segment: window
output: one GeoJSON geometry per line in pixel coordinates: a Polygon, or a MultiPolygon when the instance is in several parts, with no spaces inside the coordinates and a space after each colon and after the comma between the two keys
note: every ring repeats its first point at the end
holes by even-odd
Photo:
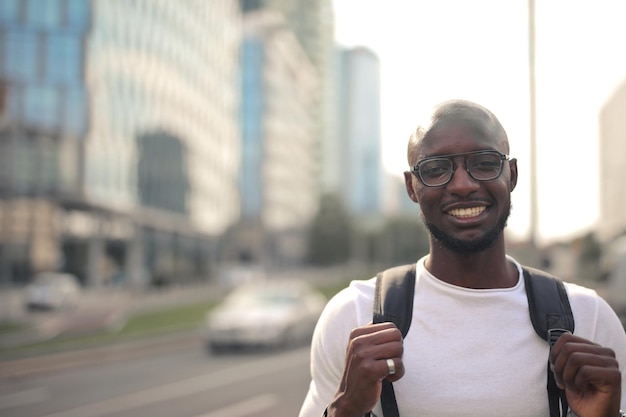
{"type": "Polygon", "coordinates": [[[2,0],[0,3],[0,22],[5,23],[13,23],[17,22],[19,17],[20,5],[19,0],[2,0]]]}
{"type": "Polygon", "coordinates": [[[58,167],[58,152],[56,142],[50,138],[39,138],[38,143],[39,141],[39,159],[38,163],[40,172],[39,175],[39,183],[40,191],[48,192],[54,190],[59,180],[58,167]]]}
{"type": "Polygon", "coordinates": [[[5,113],[9,119],[14,121],[19,122],[21,115],[20,108],[21,110],[21,90],[18,86],[9,84],[6,91],[5,104],[5,113]]]}
{"type": "Polygon", "coordinates": [[[46,57],[46,79],[55,83],[72,84],[81,78],[81,69],[83,64],[81,38],[75,35],[67,33],[62,33],[49,36],[47,40],[46,57]]]}
{"type": "Polygon", "coordinates": [[[28,137],[22,137],[16,143],[14,157],[15,162],[13,171],[15,188],[18,192],[29,192],[34,189],[36,181],[36,171],[37,167],[36,154],[35,155],[36,148],[28,137]]]}
{"type": "Polygon", "coordinates": [[[22,30],[7,31],[6,38],[6,51],[4,67],[4,72],[9,80],[26,81],[31,81],[36,79],[38,71],[38,39],[35,33],[22,30]]]}
{"type": "Polygon", "coordinates": [[[69,26],[75,28],[87,28],[89,25],[91,17],[90,16],[90,0],[66,0],[66,5],[67,21],[69,26]]]}
{"type": "Polygon", "coordinates": [[[88,108],[88,104],[85,89],[81,87],[74,87],[66,89],[63,116],[63,127],[66,132],[73,134],[77,136],[81,136],[85,133],[87,126],[88,108]]]}
{"type": "Polygon", "coordinates": [[[58,104],[58,93],[53,87],[47,86],[30,86],[25,88],[23,119],[25,124],[43,128],[52,129],[57,128],[59,123],[58,104]]]}
{"type": "Polygon", "coordinates": [[[57,27],[60,25],[60,0],[27,0],[26,9],[27,23],[31,26],[38,28],[44,28],[49,29],[57,27]]]}

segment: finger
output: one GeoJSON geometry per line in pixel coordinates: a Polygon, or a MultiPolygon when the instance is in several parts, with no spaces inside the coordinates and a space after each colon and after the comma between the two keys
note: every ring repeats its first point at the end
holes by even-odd
{"type": "Polygon", "coordinates": [[[552,349],[550,353],[550,361],[552,366],[557,369],[562,369],[569,360],[571,355],[575,353],[585,353],[604,357],[615,358],[615,352],[611,349],[602,346],[582,338],[574,337],[570,335],[563,335],[557,342],[552,349]]]}
{"type": "Polygon", "coordinates": [[[396,372],[391,379],[398,379],[404,375],[404,366],[401,360],[404,348],[401,339],[385,337],[385,333],[395,329],[386,329],[379,332],[360,336],[350,341],[348,347],[346,364],[351,373],[356,372],[352,375],[360,375],[356,378],[365,381],[381,381],[390,374],[387,359],[391,358],[396,372]]]}
{"type": "Polygon", "coordinates": [[[613,350],[589,342],[583,339],[583,342],[573,342],[563,343],[557,351],[551,353],[551,368],[554,374],[557,385],[561,388],[566,387],[575,391],[577,385],[575,381],[581,368],[587,366],[618,369],[618,365],[613,350]]]}
{"type": "Polygon", "coordinates": [[[600,346],[586,339],[574,335],[570,333],[565,333],[559,337],[559,338],[550,350],[550,366],[555,376],[556,383],[559,388],[564,389],[562,373],[569,356],[572,351],[590,351],[592,346],[600,346]]]}
{"type": "Polygon", "coordinates": [[[387,372],[386,379],[390,381],[390,382],[394,382],[398,380],[404,376],[405,370],[403,362],[401,357],[396,357],[392,358],[388,358],[384,360],[385,367],[387,372]]]}
{"type": "Polygon", "coordinates": [[[578,368],[576,373],[572,379],[571,385],[565,380],[567,389],[577,393],[598,392],[612,393],[617,391],[621,392],[621,373],[617,366],[603,366],[585,365],[578,368]]]}
{"type": "Polygon", "coordinates": [[[392,324],[387,324],[383,326],[377,325],[366,326],[353,329],[350,335],[350,343],[373,344],[383,344],[391,342],[395,342],[402,343],[402,333],[392,324]]]}
{"type": "Polygon", "coordinates": [[[611,349],[602,347],[603,346],[581,343],[568,343],[561,348],[558,352],[552,352],[550,356],[551,366],[554,371],[561,372],[572,358],[577,361],[571,363],[573,364],[581,363],[581,361],[590,356],[582,356],[578,357],[575,355],[586,355],[611,358],[615,360],[615,354],[611,349]]]}
{"type": "Polygon", "coordinates": [[[558,356],[566,345],[570,343],[576,343],[589,345],[594,346],[601,346],[593,342],[584,338],[574,335],[570,333],[564,333],[559,337],[554,345],[551,349],[551,357],[558,356]]]}
{"type": "Polygon", "coordinates": [[[569,354],[567,360],[562,368],[556,368],[555,377],[560,384],[575,392],[585,392],[592,386],[601,386],[612,383],[613,373],[619,374],[619,367],[612,350],[604,348],[599,348],[593,352],[585,352],[579,351],[569,354]]]}
{"type": "Polygon", "coordinates": [[[391,329],[398,329],[392,322],[383,322],[385,323],[370,324],[353,329],[351,333],[351,339],[353,334],[356,337],[362,335],[374,333],[378,332],[382,330],[391,329]]]}

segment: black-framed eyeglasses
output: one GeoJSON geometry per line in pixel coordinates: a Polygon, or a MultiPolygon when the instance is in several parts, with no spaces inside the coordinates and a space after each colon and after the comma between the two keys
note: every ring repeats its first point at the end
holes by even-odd
{"type": "Polygon", "coordinates": [[[494,150],[485,150],[466,153],[453,154],[429,157],[420,160],[417,164],[412,167],[411,172],[418,177],[425,186],[432,187],[437,187],[445,185],[451,180],[455,170],[453,159],[454,157],[464,156],[466,170],[472,178],[478,181],[488,181],[496,179],[501,175],[504,161],[509,159],[509,155],[506,155],[494,150]]]}

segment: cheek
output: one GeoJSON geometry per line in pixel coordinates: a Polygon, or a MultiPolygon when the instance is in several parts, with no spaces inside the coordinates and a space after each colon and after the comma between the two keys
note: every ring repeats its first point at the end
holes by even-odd
{"type": "Polygon", "coordinates": [[[430,208],[436,205],[437,196],[433,192],[427,188],[422,186],[416,189],[416,198],[421,210],[424,212],[430,211],[430,208]]]}

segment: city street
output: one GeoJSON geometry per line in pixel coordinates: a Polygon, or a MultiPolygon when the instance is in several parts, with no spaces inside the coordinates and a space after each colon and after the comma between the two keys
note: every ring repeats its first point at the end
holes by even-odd
{"type": "Polygon", "coordinates": [[[164,353],[124,359],[37,375],[17,377],[0,382],[0,415],[7,417],[118,417],[126,416],[143,417],[167,416],[188,417],[268,417],[297,415],[309,383],[309,348],[305,347],[277,352],[238,352],[214,356],[207,352],[203,339],[199,337],[192,343],[181,343],[181,348],[164,353]]]}

